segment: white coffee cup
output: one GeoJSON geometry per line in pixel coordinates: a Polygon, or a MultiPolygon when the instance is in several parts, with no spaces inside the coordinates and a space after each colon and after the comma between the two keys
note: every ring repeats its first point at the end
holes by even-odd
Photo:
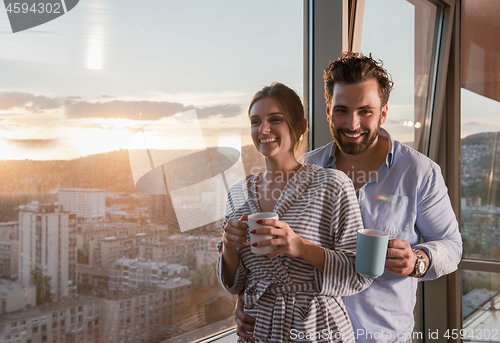
{"type": "MultiPolygon", "coordinates": [[[[268,219],[273,219],[278,220],[278,214],[274,212],[262,212],[249,215],[247,223],[249,232],[255,229],[266,228],[271,227],[268,225],[264,225],[255,223],[259,220],[268,219]]],[[[259,255],[263,255],[271,253],[279,247],[275,245],[271,245],[273,246],[257,247],[251,246],[251,250],[254,254],[259,255]]],[[[272,239],[277,237],[273,235],[259,235],[250,233],[250,244],[252,245],[253,243],[272,239]]]]}

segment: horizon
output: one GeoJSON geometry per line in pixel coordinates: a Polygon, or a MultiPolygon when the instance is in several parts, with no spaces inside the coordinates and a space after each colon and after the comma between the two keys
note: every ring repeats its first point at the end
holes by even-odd
{"type": "MultiPolygon", "coordinates": [[[[0,158],[0,162],[19,161],[35,161],[39,162],[52,161],[71,161],[92,156],[106,154],[116,152],[124,151],[128,152],[131,150],[145,150],[147,149],[136,149],[120,148],[112,150],[93,153],[65,159],[32,159],[28,158],[10,159],[6,159],[0,158]]],[[[206,149],[183,148],[179,148],[161,149],[153,148],[147,150],[155,151],[201,151],[206,149]]],[[[486,131],[471,133],[469,135],[461,137],[461,141],[472,136],[493,133],[500,133],[500,129],[499,131],[486,131]]],[[[253,143],[241,145],[241,149],[248,147],[254,147],[253,143]]],[[[212,146],[207,146],[207,148],[217,148],[217,145],[210,145],[212,146]]],[[[4,139],[0,138],[0,142],[4,139]]],[[[38,141],[37,139],[32,141],[38,141]]],[[[258,153],[258,151],[255,152],[258,153]]]]}
{"type": "MultiPolygon", "coordinates": [[[[145,149],[137,149],[119,148],[119,149],[107,151],[99,152],[87,155],[83,155],[69,159],[49,159],[45,160],[35,159],[1,159],[0,157],[0,162],[19,161],[34,161],[38,162],[55,161],[53,162],[62,161],[71,161],[83,158],[106,154],[116,152],[126,151],[127,152],[131,151],[147,150],[145,149]]],[[[158,149],[152,148],[154,149],[146,149],[152,151],[202,151],[206,149],[187,149],[183,148],[175,149],[158,149]]],[[[241,149],[248,147],[254,147],[254,145],[252,144],[241,145],[241,149]]],[[[215,145],[213,146],[209,146],[206,148],[216,148],[220,147],[215,145]]],[[[259,153],[257,150],[254,152],[259,153]]]]}

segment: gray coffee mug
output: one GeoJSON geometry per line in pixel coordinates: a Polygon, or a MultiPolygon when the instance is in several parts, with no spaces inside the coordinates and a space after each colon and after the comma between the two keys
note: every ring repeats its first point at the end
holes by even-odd
{"type": "Polygon", "coordinates": [[[356,271],[363,276],[371,278],[376,278],[383,274],[385,265],[389,240],[394,239],[389,237],[389,234],[383,231],[372,229],[361,229],[357,231],[356,258],[356,271]]]}

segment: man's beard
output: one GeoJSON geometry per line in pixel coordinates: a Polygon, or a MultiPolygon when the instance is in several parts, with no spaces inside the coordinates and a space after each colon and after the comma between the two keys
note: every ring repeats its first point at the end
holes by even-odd
{"type": "Polygon", "coordinates": [[[381,118],[380,116],[377,128],[372,132],[363,132],[363,136],[368,136],[360,142],[347,142],[343,141],[343,133],[354,134],[362,132],[357,131],[352,131],[344,129],[339,129],[335,130],[330,123],[330,129],[332,136],[335,140],[340,150],[345,153],[351,155],[356,155],[361,153],[367,150],[374,142],[378,136],[380,130],[381,122],[381,118]]]}

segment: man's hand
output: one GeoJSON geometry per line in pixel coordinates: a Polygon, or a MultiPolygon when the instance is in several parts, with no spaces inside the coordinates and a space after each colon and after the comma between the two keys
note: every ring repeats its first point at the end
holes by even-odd
{"type": "MultiPolygon", "coordinates": [[[[417,258],[416,254],[413,252],[409,242],[402,240],[398,239],[394,239],[389,241],[389,245],[385,267],[385,269],[389,271],[398,275],[405,276],[409,275],[414,269],[417,258]]],[[[419,250],[422,255],[425,259],[427,263],[427,266],[429,266],[429,258],[424,250],[419,250]]]]}
{"type": "MultiPolygon", "coordinates": [[[[254,341],[254,337],[249,333],[254,331],[255,318],[248,315],[244,312],[244,307],[246,307],[244,301],[243,295],[240,295],[237,300],[235,312],[235,318],[237,325],[237,335],[242,339],[254,341]]],[[[247,308],[252,308],[251,306],[247,308]]]]}

